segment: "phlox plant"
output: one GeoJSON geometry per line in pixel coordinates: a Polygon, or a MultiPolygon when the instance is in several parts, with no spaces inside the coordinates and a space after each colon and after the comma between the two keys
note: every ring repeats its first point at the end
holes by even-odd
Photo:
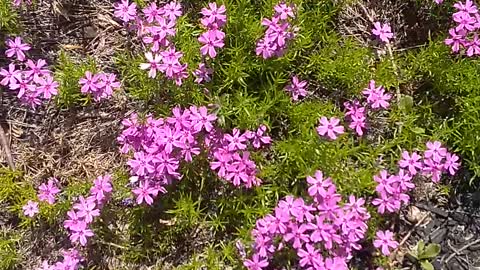
{"type": "Polygon", "coordinates": [[[266,59],[274,57],[279,57],[283,56],[290,40],[294,38],[298,29],[291,24],[291,20],[295,18],[296,7],[292,4],[289,4],[282,2],[273,7],[275,12],[271,19],[263,18],[261,24],[267,28],[263,37],[258,40],[256,46],[256,54],[266,59]]]}
{"type": "Polygon", "coordinates": [[[85,76],[78,81],[81,86],[81,93],[91,95],[95,101],[99,102],[103,99],[108,99],[113,95],[113,91],[121,87],[121,83],[117,81],[115,74],[111,73],[101,73],[93,74],[89,71],[85,71],[85,76]]]}
{"type": "MultiPolygon", "coordinates": [[[[107,174],[96,178],[93,182],[93,184],[87,197],[79,196],[76,203],[73,204],[70,210],[66,213],[67,217],[63,223],[63,227],[67,230],[72,248],[63,250],[63,259],[53,264],[49,264],[48,260],[44,260],[41,265],[35,270],[65,270],[80,269],[81,263],[84,259],[81,255],[82,247],[86,246],[90,238],[95,235],[91,227],[96,217],[100,216],[100,212],[103,207],[108,201],[112,192],[112,176],[107,174]]],[[[61,192],[58,185],[58,180],[54,178],[50,178],[47,182],[40,185],[38,189],[38,200],[47,202],[49,204],[55,204],[57,195],[61,192]]],[[[32,218],[39,213],[39,203],[31,200],[29,200],[23,207],[23,212],[26,217],[32,218]]]]}
{"type": "Polygon", "coordinates": [[[478,13],[478,9],[475,3],[470,0],[464,1],[466,2],[459,1],[452,6],[457,10],[452,16],[455,26],[449,30],[449,37],[445,40],[445,44],[450,46],[453,53],[460,53],[470,57],[480,55],[480,40],[478,36],[478,31],[480,28],[480,14],[478,13]]]}
{"type": "Polygon", "coordinates": [[[33,108],[37,107],[43,102],[51,100],[54,96],[58,95],[58,91],[59,83],[55,81],[51,72],[48,68],[45,59],[32,60],[28,58],[26,54],[32,47],[28,44],[23,42],[22,37],[8,38],[6,42],[7,48],[5,52],[6,57],[12,61],[7,67],[0,69],[0,85],[7,87],[9,91],[14,92],[21,103],[33,108]]]}
{"type": "Polygon", "coordinates": [[[232,183],[235,186],[244,186],[248,188],[259,185],[262,181],[256,176],[257,172],[255,162],[250,159],[249,148],[254,150],[271,143],[271,138],[265,134],[267,128],[262,125],[255,131],[248,131],[242,132],[237,129],[233,129],[232,133],[225,133],[217,127],[215,122],[217,118],[214,114],[209,113],[207,107],[200,107],[192,106],[186,110],[176,106],[172,111],[172,116],[165,118],[155,118],[151,115],[147,115],[144,119],[136,114],[132,114],[122,122],[124,129],[118,138],[121,147],[120,151],[125,154],[133,151],[133,157],[128,162],[134,186],[131,192],[135,193],[137,204],[145,203],[149,205],[153,204],[153,199],[159,195],[167,192],[166,186],[182,178],[181,169],[182,163],[189,163],[197,156],[205,153],[209,160],[211,170],[215,171],[219,178],[232,183]]]}

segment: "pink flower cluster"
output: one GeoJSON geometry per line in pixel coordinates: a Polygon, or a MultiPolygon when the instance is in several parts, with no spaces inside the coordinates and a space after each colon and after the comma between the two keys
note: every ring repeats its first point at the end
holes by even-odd
{"type": "Polygon", "coordinates": [[[330,178],[324,178],[322,171],[317,171],[314,177],[307,177],[309,199],[295,198],[291,196],[287,196],[279,202],[273,213],[261,219],[257,220],[256,225],[252,232],[252,236],[254,240],[252,257],[243,261],[248,270],[269,269],[270,260],[274,258],[276,252],[286,249],[292,250],[296,253],[300,269],[347,270],[347,263],[352,257],[353,251],[361,249],[361,242],[367,231],[367,222],[370,217],[365,206],[365,200],[351,195],[347,202],[341,203],[342,197],[336,191],[336,187],[330,178]]]}
{"type": "Polygon", "coordinates": [[[454,3],[454,7],[457,11],[452,16],[456,26],[449,30],[450,37],[445,40],[445,44],[451,46],[453,53],[464,53],[470,57],[477,55],[480,55],[480,40],[478,36],[478,31],[480,28],[480,15],[474,1],[468,0],[465,3],[461,2],[454,3]]]}
{"type": "Polygon", "coordinates": [[[379,231],[376,233],[376,237],[373,243],[374,247],[378,248],[381,250],[382,254],[386,256],[390,255],[391,251],[391,249],[393,250],[397,248],[399,244],[398,242],[394,240],[394,236],[393,232],[392,232],[388,230],[384,231],[379,231]]]}
{"type": "Polygon", "coordinates": [[[43,261],[41,266],[35,269],[36,270],[75,270],[79,269],[80,265],[80,263],[84,260],[80,253],[77,249],[69,249],[71,250],[67,250],[63,251],[63,260],[59,261],[52,265],[46,260],[43,261]]]}
{"type": "Polygon", "coordinates": [[[232,134],[218,132],[209,137],[210,153],[211,162],[210,163],[210,168],[217,172],[218,177],[226,181],[230,182],[235,186],[243,185],[248,188],[260,185],[262,181],[256,175],[257,171],[255,163],[250,158],[250,152],[246,150],[249,143],[255,150],[271,143],[271,138],[265,135],[266,130],[266,126],[261,125],[256,132],[247,130],[243,134],[236,128],[233,129],[232,134]]]}
{"type": "Polygon", "coordinates": [[[12,91],[16,91],[17,95],[21,102],[33,108],[34,108],[41,104],[42,100],[49,100],[54,96],[58,94],[58,89],[59,84],[55,81],[49,69],[47,69],[47,64],[45,60],[39,59],[36,61],[28,59],[25,53],[31,49],[31,46],[23,42],[20,37],[16,37],[13,39],[9,39],[6,41],[7,49],[5,52],[6,58],[13,58],[13,61],[9,64],[8,68],[4,68],[0,69],[0,85],[7,86],[12,91]]]}
{"type": "Polygon", "coordinates": [[[63,224],[65,229],[69,230],[70,236],[70,240],[73,244],[78,243],[82,246],[86,246],[88,239],[94,235],[93,231],[88,227],[94,220],[94,218],[100,216],[100,211],[109,198],[112,191],[111,176],[109,175],[104,175],[96,178],[92,187],[91,187],[89,196],[87,197],[80,196],[77,201],[67,213],[68,219],[65,220],[63,224]]]}
{"type": "Polygon", "coordinates": [[[224,48],[224,43],[225,33],[220,30],[227,22],[227,16],[225,15],[226,9],[224,5],[217,7],[217,3],[209,3],[209,8],[202,8],[201,13],[204,16],[201,20],[201,24],[206,28],[206,32],[202,33],[198,39],[202,46],[200,49],[202,56],[208,56],[212,59],[216,57],[217,53],[215,48],[224,48]]]}
{"type": "Polygon", "coordinates": [[[393,33],[392,33],[390,25],[388,23],[382,24],[380,22],[376,22],[374,23],[374,27],[372,30],[373,35],[374,35],[379,38],[382,42],[388,43],[393,37],[393,33]]]}
{"type": "Polygon", "coordinates": [[[176,34],[176,21],[182,14],[181,6],[176,2],[171,2],[159,7],[153,2],[142,10],[142,15],[137,15],[137,7],[135,3],[130,4],[128,0],[123,0],[114,6],[115,10],[114,15],[125,23],[126,26],[137,31],[137,36],[141,38],[144,46],[148,48],[145,54],[147,62],[140,64],[140,69],[149,70],[148,75],[151,78],[155,78],[158,71],[163,73],[169,79],[174,80],[177,85],[181,85],[184,79],[188,77],[187,64],[183,64],[179,61],[183,56],[182,52],[176,50],[171,40],[176,34]]]}
{"type": "MultiPolygon", "coordinates": [[[[56,195],[61,191],[58,187],[58,179],[51,177],[53,178],[49,178],[47,183],[42,183],[39,187],[37,196],[39,201],[44,201],[51,205],[55,203],[56,195]]],[[[32,217],[39,213],[38,203],[31,200],[29,200],[26,205],[23,206],[24,214],[25,216],[32,217]]]]}
{"type": "Polygon", "coordinates": [[[29,5],[32,3],[31,0],[13,0],[13,5],[17,7],[21,6],[22,4],[29,5]]]}
{"type": "Polygon", "coordinates": [[[85,71],[85,76],[78,81],[81,86],[81,93],[92,96],[94,100],[98,102],[104,99],[109,99],[112,95],[114,90],[121,88],[121,83],[116,80],[116,75],[112,73],[103,73],[93,74],[89,71],[85,71]]]}
{"type": "Polygon", "coordinates": [[[290,84],[289,84],[285,87],[285,91],[287,91],[291,96],[293,101],[297,101],[300,98],[306,97],[308,93],[306,89],[307,85],[307,81],[301,81],[297,76],[293,76],[290,84]]]}
{"type": "Polygon", "coordinates": [[[379,213],[393,213],[399,211],[402,205],[407,205],[411,199],[407,193],[416,186],[412,182],[412,178],[420,174],[431,178],[433,182],[438,183],[442,174],[447,172],[453,176],[460,166],[459,157],[449,152],[437,141],[426,143],[427,150],[425,150],[422,156],[415,152],[410,153],[407,151],[402,151],[402,158],[398,163],[399,169],[397,175],[389,175],[387,171],[383,170],[378,175],[374,176],[374,181],[377,182],[376,190],[378,197],[371,203],[376,206],[379,213]]]}
{"type": "Polygon", "coordinates": [[[375,81],[371,80],[369,84],[369,87],[364,89],[363,93],[366,98],[366,104],[361,104],[359,100],[354,100],[351,102],[345,102],[344,106],[346,110],[345,119],[350,122],[349,124],[349,128],[355,131],[358,136],[363,136],[364,132],[366,128],[367,112],[368,114],[367,107],[374,110],[383,109],[388,109],[390,105],[389,101],[393,95],[386,93],[382,85],[377,87],[375,81]]]}
{"type": "MultiPolygon", "coordinates": [[[[388,101],[391,99],[392,95],[385,92],[385,89],[381,86],[376,87],[374,80],[371,80],[368,88],[364,89],[363,93],[366,98],[366,104],[363,105],[357,100],[350,101],[343,103],[346,110],[345,116],[345,120],[350,122],[349,124],[349,128],[355,131],[358,136],[363,136],[364,132],[366,128],[367,112],[368,107],[374,110],[383,109],[387,109],[390,105],[388,101]]],[[[317,132],[320,136],[325,136],[333,140],[337,139],[337,136],[344,133],[344,127],[340,123],[340,119],[333,117],[330,120],[325,117],[321,117],[319,126],[316,128],[317,132]]]]}
{"type": "Polygon", "coordinates": [[[296,8],[294,4],[288,4],[281,2],[274,7],[275,13],[272,19],[264,18],[261,23],[262,25],[268,27],[263,37],[257,41],[256,50],[256,55],[261,56],[265,59],[268,59],[275,56],[280,57],[283,55],[287,47],[289,41],[295,37],[295,32],[297,29],[292,27],[289,18],[295,18],[295,14],[296,8]]]}
{"type": "Polygon", "coordinates": [[[184,110],[178,107],[172,109],[172,116],[165,118],[155,118],[151,115],[147,115],[145,119],[141,119],[137,114],[133,114],[122,122],[124,129],[118,139],[122,147],[120,151],[126,154],[133,150],[133,158],[128,161],[132,177],[132,182],[139,182],[137,187],[133,189],[138,204],[145,203],[151,205],[155,197],[160,193],[167,193],[165,186],[181,178],[180,168],[181,161],[192,162],[193,158],[201,153],[202,149],[207,152],[211,162],[211,169],[217,171],[220,178],[231,182],[235,185],[242,184],[247,187],[260,184],[260,180],[256,178],[255,163],[248,158],[250,153],[246,151],[248,140],[253,147],[259,149],[262,145],[270,143],[270,137],[263,135],[267,128],[262,126],[255,132],[247,131],[242,134],[235,128],[232,134],[225,134],[214,126],[217,118],[214,114],[209,114],[206,107],[193,106],[184,110]]]}

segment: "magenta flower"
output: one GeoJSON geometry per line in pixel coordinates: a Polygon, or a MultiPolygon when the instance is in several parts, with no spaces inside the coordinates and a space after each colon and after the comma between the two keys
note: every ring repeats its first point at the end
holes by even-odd
{"type": "Polygon", "coordinates": [[[111,177],[110,175],[104,175],[106,176],[101,176],[97,177],[94,181],[94,185],[91,187],[90,191],[91,195],[95,197],[98,203],[102,202],[108,195],[112,192],[111,177]]]}
{"type": "Polygon", "coordinates": [[[436,162],[441,162],[442,159],[446,156],[447,152],[446,148],[442,147],[441,143],[439,141],[435,141],[433,142],[428,142],[426,143],[427,149],[424,154],[425,158],[427,159],[431,158],[436,162]]]}
{"type": "Polygon", "coordinates": [[[140,182],[139,187],[131,191],[137,196],[136,200],[137,204],[142,204],[143,200],[146,204],[150,205],[153,204],[153,198],[154,198],[158,195],[159,189],[150,185],[150,182],[147,180],[140,182]]]}
{"type": "Polygon", "coordinates": [[[304,267],[309,266],[316,266],[319,262],[319,260],[321,257],[320,253],[315,248],[315,247],[307,243],[304,249],[299,249],[297,253],[298,256],[300,260],[299,262],[300,266],[304,267]]]}
{"type": "Polygon", "coordinates": [[[218,28],[223,27],[227,20],[227,16],[225,15],[226,9],[224,5],[217,7],[217,5],[214,1],[213,3],[208,3],[209,8],[202,8],[201,13],[204,17],[201,21],[204,26],[208,27],[218,28]]]}
{"type": "Polygon", "coordinates": [[[38,203],[33,201],[29,200],[26,205],[25,204],[22,208],[25,216],[32,217],[39,213],[38,203]]]}
{"type": "Polygon", "coordinates": [[[55,202],[55,197],[60,191],[56,184],[57,180],[54,178],[50,178],[47,183],[47,184],[44,183],[40,185],[39,189],[38,198],[40,201],[45,201],[49,204],[54,204],[55,202]]]}
{"type": "Polygon", "coordinates": [[[127,163],[131,168],[132,173],[138,176],[144,176],[155,171],[155,169],[152,163],[153,162],[152,157],[151,155],[146,154],[142,152],[135,152],[134,155],[134,159],[127,162],[127,163]]]}
{"type": "Polygon", "coordinates": [[[112,93],[113,93],[114,89],[117,89],[121,87],[121,83],[116,80],[116,75],[112,73],[103,73],[99,74],[100,77],[100,81],[98,85],[100,89],[102,89],[101,93],[97,93],[97,100],[101,99],[102,98],[107,98],[111,97],[112,93]]]}
{"type": "Polygon", "coordinates": [[[421,156],[414,152],[410,155],[407,151],[403,151],[402,156],[402,160],[399,161],[399,167],[408,169],[411,175],[415,175],[417,172],[417,170],[422,170],[421,156]]]}
{"type": "Polygon", "coordinates": [[[17,56],[15,57],[20,61],[24,61],[26,57],[24,51],[27,51],[31,49],[30,45],[23,43],[21,38],[19,37],[15,37],[14,40],[10,39],[6,40],[6,44],[8,48],[5,53],[8,58],[13,58],[13,56],[17,56]]]}
{"type": "Polygon", "coordinates": [[[177,20],[176,19],[182,15],[181,6],[181,5],[175,2],[170,2],[163,7],[164,12],[164,16],[173,21],[177,20]]]}
{"type": "Polygon", "coordinates": [[[328,188],[332,186],[332,182],[331,178],[323,178],[323,172],[319,170],[318,169],[315,173],[315,178],[311,177],[312,176],[307,176],[306,180],[309,185],[308,192],[310,196],[315,197],[315,196],[326,197],[328,188]]]}
{"type": "Polygon", "coordinates": [[[46,69],[41,69],[46,66],[46,61],[42,59],[39,59],[36,64],[33,60],[28,59],[26,64],[31,69],[24,72],[24,73],[26,77],[33,78],[33,81],[38,83],[39,79],[39,77],[44,76],[50,75],[50,71],[46,69]]]}
{"type": "Polygon", "coordinates": [[[319,135],[322,136],[326,136],[333,140],[335,140],[339,134],[343,134],[344,132],[344,127],[340,125],[339,124],[340,120],[337,118],[333,117],[329,120],[325,117],[321,117],[320,120],[320,124],[316,129],[319,135]]]}
{"type": "Polygon", "coordinates": [[[387,230],[385,231],[378,231],[376,234],[376,238],[374,241],[374,247],[382,249],[381,250],[382,254],[386,256],[390,255],[391,251],[389,250],[394,249],[398,248],[398,242],[393,239],[393,232],[387,230]]]}
{"type": "Polygon", "coordinates": [[[160,69],[159,67],[161,60],[161,56],[156,54],[153,55],[151,52],[147,52],[146,54],[145,52],[145,56],[148,62],[149,63],[141,63],[140,65],[140,69],[144,70],[149,69],[148,76],[151,78],[155,78],[156,76],[157,71],[160,69]]]}
{"type": "Polygon", "coordinates": [[[162,19],[163,19],[162,15],[164,14],[164,10],[162,8],[158,8],[155,2],[152,2],[152,3],[142,10],[145,16],[146,21],[149,23],[153,23],[154,21],[158,22],[162,19]]]}
{"type": "Polygon", "coordinates": [[[452,176],[455,175],[456,171],[458,171],[458,169],[460,165],[459,158],[457,155],[448,153],[446,155],[445,165],[444,163],[445,170],[449,170],[448,171],[452,176]]]}
{"type": "Polygon", "coordinates": [[[78,242],[83,246],[87,245],[88,238],[93,236],[94,234],[92,230],[87,227],[87,223],[82,221],[80,221],[77,226],[72,229],[72,232],[69,238],[73,244],[74,243],[78,242]]]}
{"type": "Polygon", "coordinates": [[[114,16],[120,19],[124,22],[127,23],[127,22],[135,20],[137,12],[137,6],[133,1],[130,5],[129,0],[121,0],[121,2],[114,5],[114,16]]]}
{"type": "Polygon", "coordinates": [[[244,143],[248,140],[247,139],[244,134],[241,134],[239,129],[235,128],[234,128],[232,132],[233,135],[227,134],[224,135],[224,139],[228,142],[228,150],[231,151],[242,150],[246,149],[247,145],[244,143]]]}
{"type": "Polygon", "coordinates": [[[383,24],[382,24],[379,22],[375,22],[374,24],[374,28],[372,29],[372,33],[376,36],[382,41],[386,43],[388,43],[391,38],[393,38],[393,34],[391,31],[391,27],[387,23],[383,24]]]}
{"type": "Polygon", "coordinates": [[[200,63],[198,69],[196,69],[193,73],[196,79],[195,80],[196,83],[209,82],[211,81],[211,76],[213,73],[213,69],[207,67],[204,63],[200,63]]]}
{"type": "Polygon", "coordinates": [[[475,17],[472,17],[469,13],[464,12],[457,14],[459,13],[454,14],[453,19],[454,21],[458,23],[458,24],[455,29],[457,32],[460,31],[464,30],[467,31],[473,31],[475,28],[474,24],[475,26],[476,21],[475,17]]]}
{"type": "Polygon", "coordinates": [[[367,101],[371,106],[374,109],[378,108],[382,108],[387,109],[390,105],[388,101],[393,97],[389,93],[385,93],[385,89],[381,86],[377,87],[375,85],[375,81],[371,80],[369,84],[369,87],[364,89],[363,94],[367,97],[367,101]]]}
{"type": "Polygon", "coordinates": [[[297,101],[299,97],[305,97],[308,93],[305,88],[306,88],[307,84],[307,81],[300,81],[298,77],[293,75],[291,83],[284,89],[292,95],[292,100],[297,101]]]}
{"type": "Polygon", "coordinates": [[[51,99],[53,95],[54,96],[58,95],[58,89],[59,85],[58,82],[54,81],[53,77],[49,75],[48,75],[41,78],[40,77],[39,82],[40,86],[36,90],[41,93],[45,99],[51,99]]]}
{"type": "Polygon", "coordinates": [[[349,125],[349,128],[355,130],[358,136],[363,136],[365,127],[366,127],[366,120],[365,116],[361,115],[353,114],[355,115],[351,115],[351,121],[349,125]]]}
{"type": "Polygon", "coordinates": [[[452,51],[455,52],[455,53],[460,51],[461,46],[463,46],[464,42],[464,35],[460,34],[456,32],[455,28],[452,28],[449,30],[450,38],[445,39],[445,44],[450,46],[452,47],[452,51]]]}
{"type": "Polygon", "coordinates": [[[213,128],[212,122],[213,122],[218,118],[213,114],[208,114],[208,111],[206,107],[203,106],[197,109],[196,107],[191,107],[191,118],[193,125],[194,130],[198,132],[202,130],[202,128],[206,130],[208,132],[210,132],[213,128]]]}
{"type": "Polygon", "coordinates": [[[80,79],[79,82],[80,85],[82,85],[81,90],[82,93],[85,94],[92,93],[96,92],[99,87],[99,76],[97,75],[93,75],[90,71],[86,71],[85,73],[85,77],[80,79]]]}
{"type": "Polygon", "coordinates": [[[263,145],[267,145],[271,143],[271,137],[269,136],[264,136],[265,131],[266,133],[267,127],[264,125],[260,125],[256,132],[251,132],[251,134],[248,138],[252,140],[252,143],[253,147],[258,149],[259,148],[263,145]]]}
{"type": "Polygon", "coordinates": [[[280,18],[282,20],[286,20],[289,18],[287,17],[294,18],[295,18],[294,9],[295,8],[290,5],[288,5],[284,3],[280,3],[275,6],[274,9],[276,13],[276,17],[280,18]]]}
{"type": "Polygon", "coordinates": [[[380,198],[375,198],[372,202],[372,204],[378,208],[378,210],[377,208],[378,213],[383,214],[386,212],[393,213],[399,210],[401,206],[399,201],[390,196],[389,196],[385,191],[380,193],[380,198]]]}
{"type": "Polygon", "coordinates": [[[91,223],[93,220],[93,218],[100,215],[100,210],[96,208],[95,197],[87,197],[86,199],[82,196],[79,197],[79,202],[73,205],[73,208],[78,210],[77,215],[79,217],[84,219],[85,223],[91,223]]]}
{"type": "Polygon", "coordinates": [[[68,210],[67,213],[68,219],[65,220],[63,224],[64,228],[68,229],[72,231],[76,230],[80,223],[80,222],[84,222],[83,221],[77,214],[74,210],[68,210]]]}
{"type": "Polygon", "coordinates": [[[207,56],[205,55],[209,55],[211,58],[215,58],[217,54],[215,47],[220,48],[224,47],[224,40],[217,37],[217,33],[211,30],[209,30],[201,35],[198,39],[200,43],[204,44],[200,49],[202,55],[207,56]]]}
{"type": "Polygon", "coordinates": [[[10,63],[8,67],[8,70],[2,68],[1,70],[0,68],[0,76],[3,76],[3,78],[0,82],[1,85],[6,86],[10,84],[14,84],[18,81],[17,80],[21,79],[22,73],[22,71],[18,70],[17,71],[14,63],[10,63]]]}
{"type": "Polygon", "coordinates": [[[252,257],[252,259],[248,259],[243,262],[243,265],[249,270],[262,270],[268,266],[269,265],[268,260],[259,256],[259,254],[254,254],[252,257]]]}

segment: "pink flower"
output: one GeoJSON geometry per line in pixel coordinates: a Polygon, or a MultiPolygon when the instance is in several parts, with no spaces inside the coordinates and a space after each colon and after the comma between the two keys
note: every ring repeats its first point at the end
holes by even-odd
{"type": "Polygon", "coordinates": [[[196,77],[195,82],[197,83],[208,82],[211,80],[211,76],[213,73],[213,69],[206,67],[207,66],[203,63],[200,63],[198,69],[196,69],[193,73],[194,76],[196,77]]]}
{"type": "Polygon", "coordinates": [[[150,69],[148,73],[148,76],[151,78],[155,78],[156,76],[157,70],[160,70],[159,65],[160,65],[161,57],[160,55],[154,54],[154,56],[151,52],[147,52],[146,54],[145,52],[145,56],[148,62],[149,63],[141,63],[140,65],[140,69],[144,70],[146,69],[150,69]]]}
{"type": "Polygon", "coordinates": [[[393,239],[393,234],[391,231],[387,230],[385,231],[378,231],[376,234],[376,238],[374,241],[374,247],[378,248],[382,248],[381,249],[382,254],[386,256],[390,255],[390,249],[396,249],[398,246],[398,242],[393,239]]]}
{"type": "Polygon", "coordinates": [[[358,136],[363,136],[364,132],[363,129],[365,129],[366,124],[366,120],[365,116],[361,115],[359,115],[353,114],[355,115],[351,115],[351,121],[349,125],[349,128],[355,130],[358,136]]]}
{"type": "Polygon", "coordinates": [[[23,43],[21,38],[16,36],[14,40],[8,39],[6,42],[8,48],[5,53],[8,58],[12,58],[14,54],[19,61],[24,61],[26,57],[23,51],[27,51],[31,49],[30,45],[23,43]]]}
{"type": "Polygon", "coordinates": [[[153,23],[154,21],[159,22],[162,18],[163,20],[162,15],[164,14],[164,10],[161,8],[157,8],[157,6],[155,2],[152,2],[150,5],[143,9],[143,12],[148,23],[153,23]]]}
{"type": "Polygon", "coordinates": [[[204,17],[202,20],[202,24],[207,27],[211,27],[213,23],[214,28],[219,28],[223,26],[226,22],[227,20],[226,14],[225,16],[226,9],[224,5],[217,7],[217,4],[214,2],[208,4],[209,8],[202,8],[201,13],[204,17]]]}
{"type": "Polygon", "coordinates": [[[426,143],[427,149],[424,154],[425,158],[427,159],[431,158],[436,162],[441,162],[442,159],[446,156],[447,152],[446,148],[442,147],[441,143],[438,141],[430,142],[430,141],[426,143]]]}
{"type": "Polygon", "coordinates": [[[157,196],[159,191],[159,189],[152,186],[151,186],[149,180],[144,180],[146,181],[141,181],[139,187],[131,191],[137,196],[136,200],[137,204],[142,204],[143,200],[145,203],[149,205],[153,204],[153,198],[157,196]]]}
{"type": "Polygon", "coordinates": [[[455,175],[455,174],[458,169],[460,165],[459,158],[457,155],[448,153],[447,152],[446,157],[445,163],[444,166],[446,171],[447,169],[452,176],[455,175]]]}
{"type": "Polygon", "coordinates": [[[326,136],[333,140],[335,140],[336,139],[338,134],[343,134],[344,132],[344,127],[340,125],[339,124],[340,120],[334,117],[333,117],[329,120],[325,117],[321,117],[320,120],[320,124],[316,129],[319,135],[322,136],[326,136]]]}
{"type": "Polygon", "coordinates": [[[292,100],[296,101],[300,97],[304,97],[308,94],[305,88],[307,85],[307,81],[300,81],[298,77],[293,75],[291,83],[284,89],[292,95],[292,100]]]}
{"type": "Polygon", "coordinates": [[[69,238],[70,238],[71,242],[74,243],[78,242],[83,246],[87,245],[88,238],[93,236],[94,234],[92,230],[87,227],[87,223],[82,221],[78,223],[78,224],[73,230],[72,228],[72,232],[69,238]]]}
{"type": "Polygon", "coordinates": [[[236,128],[234,128],[232,132],[233,135],[227,134],[224,135],[224,139],[227,141],[228,145],[228,150],[230,151],[243,150],[247,147],[245,143],[247,139],[244,134],[239,133],[241,131],[236,128]]]}
{"type": "Polygon", "coordinates": [[[409,170],[410,174],[415,175],[417,172],[417,170],[422,170],[421,156],[414,152],[410,155],[407,151],[403,151],[402,156],[402,160],[399,161],[399,166],[402,168],[406,168],[409,170]]]}
{"type": "Polygon", "coordinates": [[[29,78],[33,78],[33,81],[38,83],[39,81],[39,77],[41,76],[45,76],[50,75],[50,71],[46,69],[41,69],[46,65],[46,61],[42,59],[39,59],[36,63],[29,59],[28,59],[26,64],[31,69],[24,72],[25,76],[29,78]]]}
{"type": "Polygon", "coordinates": [[[137,12],[137,6],[133,1],[130,5],[129,0],[121,0],[121,2],[114,5],[114,16],[120,19],[125,23],[131,21],[135,20],[137,12]]]}
{"type": "Polygon", "coordinates": [[[77,215],[79,217],[84,219],[84,220],[87,224],[92,222],[94,217],[99,216],[100,214],[100,210],[96,208],[95,197],[89,197],[85,199],[82,195],[79,198],[79,203],[73,204],[73,208],[78,210],[77,215]]]}
{"type": "Polygon", "coordinates": [[[41,93],[45,99],[49,99],[53,96],[58,95],[58,89],[57,89],[59,86],[58,82],[54,81],[53,77],[49,75],[39,79],[39,83],[40,85],[37,89],[37,91],[41,93]]]}
{"type": "Polygon", "coordinates": [[[3,78],[0,82],[0,84],[6,86],[10,84],[14,84],[21,78],[22,74],[23,73],[19,70],[16,70],[15,64],[14,63],[10,63],[8,67],[8,70],[2,68],[1,70],[0,68],[0,75],[4,77],[3,78]]]}
{"type": "Polygon", "coordinates": [[[363,94],[367,97],[367,101],[371,106],[374,109],[378,108],[382,108],[386,109],[391,105],[387,102],[392,98],[390,94],[385,93],[385,89],[381,86],[377,87],[375,85],[375,81],[371,80],[369,84],[369,87],[364,89],[363,94]]]}
{"type": "Polygon", "coordinates": [[[393,34],[391,31],[391,27],[386,23],[382,25],[380,22],[375,22],[374,25],[374,29],[372,29],[372,33],[376,36],[379,37],[380,40],[386,43],[390,42],[389,41],[389,39],[393,38],[393,34]]]}
{"type": "Polygon", "coordinates": [[[181,5],[175,2],[170,2],[163,7],[164,11],[164,15],[169,19],[173,21],[174,21],[179,17],[182,15],[181,6],[181,5]]]}
{"type": "Polygon", "coordinates": [[[99,87],[99,76],[97,75],[93,75],[90,71],[86,71],[85,73],[85,77],[80,79],[79,82],[80,85],[82,85],[81,90],[82,93],[85,94],[92,93],[96,92],[99,87]]]}
{"type": "Polygon", "coordinates": [[[276,16],[282,20],[285,20],[289,18],[287,17],[294,18],[295,18],[294,10],[294,6],[285,4],[286,3],[280,3],[275,6],[274,9],[276,12],[276,16]]]}
{"type": "Polygon", "coordinates": [[[221,39],[217,37],[217,33],[215,31],[209,30],[201,35],[198,39],[200,43],[204,44],[200,49],[202,55],[208,55],[212,58],[215,58],[217,54],[215,47],[220,48],[224,47],[224,44],[223,39],[221,39]]]}
{"type": "Polygon", "coordinates": [[[198,108],[198,111],[196,107],[191,107],[191,118],[193,125],[194,130],[198,132],[204,128],[207,132],[211,131],[213,127],[212,122],[213,122],[218,118],[213,114],[208,114],[208,111],[206,107],[202,106],[203,107],[198,108]]]}
{"type": "Polygon", "coordinates": [[[110,175],[104,175],[106,176],[101,176],[97,177],[94,181],[94,185],[91,187],[90,191],[91,195],[95,197],[98,203],[102,202],[108,195],[112,192],[111,177],[110,175]]]}
{"type": "Polygon", "coordinates": [[[24,212],[24,215],[29,217],[33,217],[35,214],[39,213],[38,203],[33,201],[29,200],[26,205],[25,204],[22,208],[24,212]]]}
{"type": "Polygon", "coordinates": [[[40,201],[45,201],[49,204],[54,204],[55,202],[55,197],[60,191],[56,184],[57,180],[54,178],[50,178],[47,183],[47,184],[44,183],[40,185],[38,197],[40,201]]]}
{"type": "Polygon", "coordinates": [[[464,42],[464,36],[461,34],[456,33],[456,32],[455,28],[452,28],[449,30],[450,38],[445,39],[445,44],[451,46],[453,52],[459,52],[461,46],[463,46],[464,42]]]}
{"type": "Polygon", "coordinates": [[[261,270],[265,268],[269,265],[268,260],[259,256],[259,254],[254,254],[252,257],[252,259],[248,259],[243,262],[243,265],[249,270],[261,270]]]}

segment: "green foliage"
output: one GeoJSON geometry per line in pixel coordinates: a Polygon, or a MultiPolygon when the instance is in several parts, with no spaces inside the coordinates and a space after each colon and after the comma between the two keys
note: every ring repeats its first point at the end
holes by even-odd
{"type": "Polygon", "coordinates": [[[69,107],[73,105],[87,104],[91,101],[90,97],[84,96],[80,91],[79,79],[84,77],[86,70],[94,73],[98,72],[95,61],[91,58],[87,58],[85,61],[79,62],[75,60],[64,51],[60,51],[58,59],[55,68],[55,79],[60,83],[57,104],[61,106],[69,107]]]}
{"type": "Polygon", "coordinates": [[[0,269],[5,270],[16,269],[15,267],[22,258],[17,252],[18,248],[18,243],[21,237],[10,230],[11,231],[6,231],[2,229],[0,232],[0,269]]]}
{"type": "Polygon", "coordinates": [[[2,34],[10,34],[14,33],[18,31],[18,26],[17,19],[18,16],[14,8],[11,0],[0,0],[0,38],[2,34]]]}
{"type": "Polygon", "coordinates": [[[439,254],[441,250],[441,246],[437,244],[433,243],[426,246],[422,239],[417,244],[409,254],[412,258],[413,257],[423,270],[433,270],[434,268],[432,264],[431,265],[430,260],[434,259],[439,254]]]}

